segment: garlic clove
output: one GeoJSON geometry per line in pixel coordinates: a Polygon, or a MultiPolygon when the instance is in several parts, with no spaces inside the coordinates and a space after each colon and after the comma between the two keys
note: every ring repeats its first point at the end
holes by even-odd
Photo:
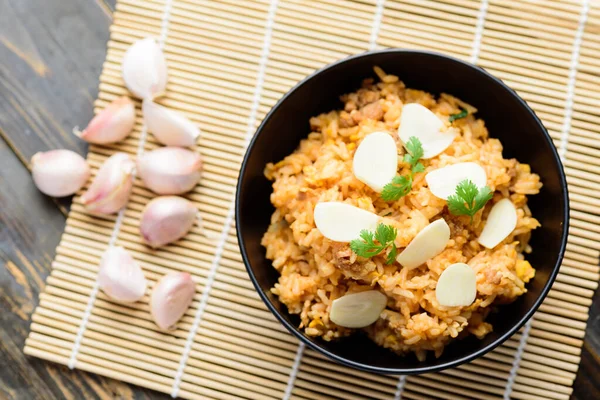
{"type": "Polygon", "coordinates": [[[515,228],[517,224],[517,212],[513,203],[507,197],[494,204],[488,216],[480,236],[477,241],[488,249],[492,249],[508,237],[515,228]]]}
{"type": "Polygon", "coordinates": [[[174,272],[166,275],[159,280],[153,289],[150,302],[151,314],[156,324],[162,329],[172,329],[177,321],[182,317],[191,304],[195,293],[195,285],[189,273],[179,272],[174,272]]]}
{"type": "Polygon", "coordinates": [[[340,326],[348,328],[361,328],[372,324],[378,319],[381,313],[385,309],[387,302],[387,296],[376,290],[371,290],[352,294],[348,294],[333,301],[331,307],[329,317],[331,321],[340,326]]]}
{"type": "Polygon", "coordinates": [[[135,122],[135,107],[132,101],[126,95],[115,100],[92,119],[87,128],[80,132],[76,129],[72,132],[82,139],[90,143],[99,144],[106,144],[118,142],[126,138],[133,129],[135,122]]]}
{"type": "Polygon", "coordinates": [[[78,154],[69,150],[60,149],[43,152],[38,152],[32,157],[31,162],[32,176],[35,184],[40,191],[49,196],[60,197],[71,195],[77,192],[86,183],[90,176],[90,169],[85,159],[78,154]]]}
{"type": "Polygon", "coordinates": [[[431,223],[421,230],[417,235],[397,257],[396,260],[404,267],[410,269],[416,268],[423,264],[428,260],[436,256],[444,250],[450,238],[450,229],[445,220],[442,218],[431,223]]]}
{"type": "Polygon", "coordinates": [[[158,194],[165,195],[175,195],[184,193],[193,189],[199,181],[201,176],[202,160],[199,154],[187,149],[172,147],[164,147],[145,153],[139,158],[137,163],[138,169],[138,174],[147,188],[158,194]]]}
{"type": "Polygon", "coordinates": [[[436,298],[439,304],[446,307],[467,306],[471,305],[474,301],[477,293],[476,284],[476,273],[469,265],[462,263],[456,263],[449,266],[443,271],[438,280],[436,288],[436,298]]]}
{"type": "Polygon", "coordinates": [[[373,213],[345,203],[337,202],[323,202],[317,204],[314,209],[314,220],[317,228],[323,236],[331,240],[339,242],[349,242],[360,237],[361,230],[374,230],[379,222],[379,216],[373,213]]]}
{"type": "Polygon", "coordinates": [[[353,172],[357,179],[366,184],[377,192],[381,192],[384,186],[391,182],[396,174],[398,166],[398,156],[395,142],[391,135],[385,132],[375,132],[366,136],[359,145],[355,153],[353,161],[353,172]]]}
{"type": "Polygon", "coordinates": [[[402,142],[406,144],[410,138],[414,136],[419,139],[422,145],[424,152],[423,159],[431,158],[443,152],[453,142],[456,135],[453,131],[443,132],[441,131],[444,125],[442,121],[432,112],[427,108],[417,103],[411,103],[403,106],[398,133],[402,142]]]}
{"type": "Polygon", "coordinates": [[[465,179],[467,179],[474,183],[479,188],[484,187],[487,182],[487,176],[485,170],[478,164],[474,162],[465,162],[451,165],[440,168],[428,173],[425,178],[429,188],[435,196],[445,200],[450,196],[455,194],[456,186],[465,179]]]}
{"type": "Polygon", "coordinates": [[[167,79],[167,68],[164,54],[155,39],[151,38],[144,38],[133,43],[127,50],[124,56],[122,64],[122,73],[125,84],[131,93],[140,99],[151,98],[160,93],[165,91],[167,79]]]}
{"type": "Polygon", "coordinates": [[[195,223],[198,211],[191,202],[183,198],[175,196],[162,196],[151,200],[145,207],[142,213],[140,224],[140,230],[143,240],[152,247],[159,247],[173,242],[185,236],[195,223]]]}
{"type": "Polygon", "coordinates": [[[169,146],[189,147],[194,145],[200,135],[200,130],[194,123],[181,114],[155,103],[150,99],[145,99],[142,106],[144,122],[148,129],[160,143],[169,146]]]}
{"type": "Polygon", "coordinates": [[[107,214],[115,213],[127,204],[133,184],[133,172],[135,168],[135,164],[127,154],[123,153],[115,153],[104,162],[98,171],[96,176],[89,188],[81,197],[81,201],[89,211],[107,214]]]}
{"type": "Polygon", "coordinates": [[[98,283],[100,288],[105,292],[107,296],[114,300],[124,302],[134,302],[140,300],[144,295],[146,289],[147,283],[141,268],[127,251],[122,247],[118,246],[108,248],[102,256],[98,276],[98,283]]]}

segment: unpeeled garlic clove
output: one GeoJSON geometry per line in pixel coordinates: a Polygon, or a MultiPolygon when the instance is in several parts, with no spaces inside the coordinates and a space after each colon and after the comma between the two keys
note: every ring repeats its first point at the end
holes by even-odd
{"type": "Polygon", "coordinates": [[[116,153],[105,161],[98,171],[96,176],[89,188],[81,197],[81,201],[89,211],[107,214],[115,213],[127,204],[133,184],[133,172],[135,168],[135,164],[127,154],[123,153],[116,153]]]}
{"type": "Polygon", "coordinates": [[[165,195],[175,195],[187,192],[194,188],[200,179],[202,166],[202,160],[199,154],[187,149],[172,147],[164,147],[145,153],[138,159],[137,166],[139,175],[146,187],[158,194],[165,195]]]}
{"type": "Polygon", "coordinates": [[[147,282],[141,268],[127,251],[122,247],[118,246],[108,248],[102,256],[98,277],[98,283],[100,288],[105,292],[107,296],[114,300],[124,302],[134,302],[139,300],[143,297],[146,290],[147,282]]]}
{"type": "Polygon", "coordinates": [[[169,146],[189,147],[194,145],[200,135],[200,130],[194,123],[181,114],[155,103],[150,99],[145,99],[142,106],[144,122],[148,129],[160,143],[169,146]]]}
{"type": "Polygon", "coordinates": [[[128,48],[123,59],[122,68],[123,79],[128,89],[137,97],[142,99],[149,98],[164,91],[166,87],[167,77],[167,68],[164,55],[157,42],[152,38],[147,38],[136,41],[128,48]]]}
{"type": "Polygon", "coordinates": [[[92,119],[86,129],[80,132],[76,129],[72,132],[82,139],[90,143],[99,144],[105,144],[114,143],[122,140],[129,135],[134,126],[135,120],[135,107],[132,101],[126,95],[115,100],[92,119]]]}
{"type": "Polygon", "coordinates": [[[152,247],[159,247],[173,242],[185,236],[194,224],[198,216],[198,211],[191,202],[183,198],[175,196],[161,196],[150,201],[145,207],[142,213],[140,224],[140,233],[145,242],[152,247]]]}
{"type": "Polygon", "coordinates": [[[32,176],[35,184],[40,191],[50,196],[61,197],[71,195],[78,191],[86,182],[90,175],[90,169],[85,159],[78,154],[69,150],[60,149],[43,152],[39,152],[34,155],[31,160],[32,176]]]}
{"type": "Polygon", "coordinates": [[[150,303],[151,310],[151,314],[156,324],[162,329],[167,329],[172,328],[175,324],[184,314],[191,304],[195,291],[195,285],[189,273],[179,272],[174,272],[166,275],[159,280],[152,291],[150,303]]]}

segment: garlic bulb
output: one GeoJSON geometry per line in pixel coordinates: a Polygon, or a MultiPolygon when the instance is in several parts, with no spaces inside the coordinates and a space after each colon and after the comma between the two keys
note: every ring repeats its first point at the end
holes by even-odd
{"type": "Polygon", "coordinates": [[[172,147],[164,147],[145,153],[138,159],[137,166],[139,175],[146,187],[158,194],[165,195],[175,195],[184,193],[190,191],[199,181],[201,176],[202,160],[199,154],[187,149],[172,147]]]}
{"type": "Polygon", "coordinates": [[[135,261],[131,255],[121,246],[108,248],[102,256],[98,276],[98,283],[100,288],[105,292],[107,296],[114,300],[124,302],[134,302],[140,300],[144,295],[146,289],[147,283],[141,268],[135,261]]]}
{"type": "Polygon", "coordinates": [[[144,122],[148,129],[160,143],[169,146],[189,147],[194,145],[200,135],[200,130],[194,123],[181,114],[155,103],[150,99],[145,99],[142,106],[144,122]]]}
{"type": "Polygon", "coordinates": [[[133,178],[132,174],[136,165],[126,153],[116,153],[105,161],[98,171],[96,176],[89,188],[81,197],[81,201],[89,211],[107,214],[115,213],[127,204],[133,184],[133,178]]]}
{"type": "Polygon", "coordinates": [[[80,132],[76,127],[73,133],[82,139],[90,143],[99,144],[103,144],[114,143],[122,140],[129,135],[133,128],[135,123],[135,107],[132,101],[126,95],[115,100],[92,119],[87,128],[80,132]]]}
{"type": "Polygon", "coordinates": [[[195,293],[195,285],[189,273],[179,272],[174,272],[166,275],[159,280],[153,289],[150,302],[151,314],[156,324],[162,329],[168,329],[173,328],[175,324],[184,314],[191,304],[195,293]]]}
{"type": "Polygon", "coordinates": [[[140,232],[142,237],[147,244],[153,247],[159,247],[173,242],[185,236],[194,224],[197,218],[198,211],[191,202],[183,198],[175,196],[162,196],[151,200],[145,207],[142,213],[140,224],[140,232]]]}
{"type": "Polygon", "coordinates": [[[83,157],[73,151],[62,149],[36,153],[32,158],[31,162],[32,176],[35,184],[40,191],[50,196],[61,197],[71,195],[78,191],[86,182],[90,175],[90,170],[88,165],[83,157]]]}
{"type": "Polygon", "coordinates": [[[122,64],[122,73],[125,84],[129,90],[137,97],[142,99],[151,98],[155,95],[164,91],[166,87],[167,77],[167,68],[164,55],[157,42],[152,38],[147,38],[136,41],[129,47],[124,56],[122,64]]]}

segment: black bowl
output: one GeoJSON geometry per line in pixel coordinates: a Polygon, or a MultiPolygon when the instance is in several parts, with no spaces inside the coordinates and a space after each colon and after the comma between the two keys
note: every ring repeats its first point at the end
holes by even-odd
{"type": "Polygon", "coordinates": [[[237,233],[242,256],[251,279],[266,305],[288,330],[313,349],[344,365],[378,373],[413,374],[437,371],[467,362],[483,355],[509,338],[532,316],[548,292],[558,271],[566,245],[568,226],[568,197],[565,177],[558,154],[545,128],[535,114],[519,96],[502,82],[482,69],[462,61],[436,53],[392,49],[356,55],[334,63],[316,72],[298,84],[277,103],[263,121],[250,144],[241,167],[237,189],[236,208],[237,233]],[[310,337],[298,330],[299,316],[289,314],[287,309],[270,291],[278,279],[278,273],[265,257],[265,250],[259,243],[268,226],[274,209],[269,199],[272,190],[271,183],[262,175],[267,162],[276,162],[293,152],[310,131],[308,118],[343,106],[338,96],[357,90],[364,78],[374,77],[373,66],[380,66],[387,72],[398,76],[408,87],[427,91],[437,95],[443,92],[451,94],[473,105],[479,110],[477,116],[485,121],[491,137],[499,138],[504,146],[504,156],[530,164],[533,171],[539,174],[544,185],[540,193],[529,200],[530,209],[543,226],[534,231],[530,242],[534,250],[527,258],[537,270],[536,276],[528,285],[528,292],[509,305],[502,306],[499,312],[490,314],[488,320],[495,329],[481,341],[472,336],[453,342],[446,347],[442,356],[436,359],[431,353],[424,362],[419,362],[414,355],[400,356],[375,344],[365,336],[360,334],[332,342],[310,337]]]}

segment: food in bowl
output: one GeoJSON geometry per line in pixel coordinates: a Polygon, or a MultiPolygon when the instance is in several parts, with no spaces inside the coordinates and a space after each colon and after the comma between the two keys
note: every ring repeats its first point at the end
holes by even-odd
{"type": "Polygon", "coordinates": [[[310,118],[311,131],[296,150],[281,161],[266,165],[265,176],[273,182],[272,204],[275,208],[270,225],[262,240],[266,254],[281,277],[271,290],[292,314],[299,314],[301,327],[307,335],[332,340],[363,331],[377,344],[400,354],[415,353],[418,359],[424,360],[429,350],[439,357],[451,339],[469,335],[482,338],[493,329],[485,320],[493,308],[512,301],[527,291],[525,284],[535,276],[535,270],[524,258],[532,250],[528,244],[532,230],[540,226],[527,206],[527,196],[537,194],[542,186],[539,176],[515,159],[503,159],[501,141],[489,137],[484,121],[475,117],[476,108],[448,94],[436,97],[423,91],[406,88],[397,76],[388,75],[376,67],[379,83],[367,78],[359,91],[341,96],[344,108],[310,118]]]}

